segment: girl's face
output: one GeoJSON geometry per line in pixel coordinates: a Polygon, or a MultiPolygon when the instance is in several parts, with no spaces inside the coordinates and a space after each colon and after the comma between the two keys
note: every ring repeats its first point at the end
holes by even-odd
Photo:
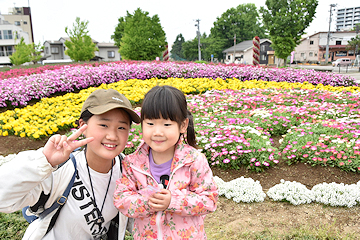
{"type": "MultiPolygon", "coordinates": [[[[97,161],[112,160],[116,156],[120,154],[124,149],[128,140],[129,133],[130,127],[130,119],[128,115],[124,110],[118,109],[114,109],[100,115],[94,115],[89,119],[87,123],[88,127],[83,134],[87,137],[94,137],[93,141],[87,144],[87,154],[86,154],[88,161],[97,161]]],[[[80,120],[80,127],[86,123],[80,120]]]]}
{"type": "Polygon", "coordinates": [[[152,151],[152,155],[155,163],[159,164],[163,163],[172,159],[174,155],[175,145],[177,142],[181,133],[185,133],[187,129],[189,119],[186,119],[180,126],[176,121],[172,121],[169,119],[165,119],[161,118],[159,119],[144,119],[142,123],[143,140],[151,147],[152,151]]]}

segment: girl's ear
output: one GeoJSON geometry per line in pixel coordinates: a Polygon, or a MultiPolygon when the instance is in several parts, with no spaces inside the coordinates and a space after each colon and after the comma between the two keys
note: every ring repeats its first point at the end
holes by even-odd
{"type": "Polygon", "coordinates": [[[187,130],[189,122],[189,118],[186,118],[182,123],[180,127],[180,133],[185,133],[187,130]]]}
{"type": "Polygon", "coordinates": [[[85,121],[82,120],[84,119],[79,119],[79,127],[82,127],[85,123],[86,125],[85,121]]]}

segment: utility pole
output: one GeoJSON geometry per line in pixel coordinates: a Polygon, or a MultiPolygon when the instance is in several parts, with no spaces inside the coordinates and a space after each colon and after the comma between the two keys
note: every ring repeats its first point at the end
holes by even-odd
{"type": "Polygon", "coordinates": [[[199,27],[200,19],[198,19],[196,20],[197,24],[194,25],[197,26],[198,30],[197,29],[198,43],[198,60],[201,61],[201,50],[200,45],[201,47],[200,40],[200,29],[199,27]]]}
{"type": "Polygon", "coordinates": [[[236,34],[234,34],[234,56],[233,61],[235,64],[235,60],[236,46],[236,34]]]}
{"type": "Polygon", "coordinates": [[[330,4],[330,13],[329,24],[329,28],[327,36],[326,54],[325,55],[325,66],[328,62],[329,54],[329,44],[330,32],[332,17],[332,8],[336,6],[336,4],[330,4]]]}

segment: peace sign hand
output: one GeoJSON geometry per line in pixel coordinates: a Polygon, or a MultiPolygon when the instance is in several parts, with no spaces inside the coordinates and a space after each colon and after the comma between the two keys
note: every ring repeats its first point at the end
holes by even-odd
{"type": "Polygon", "coordinates": [[[86,129],[88,125],[85,124],[70,136],[68,137],[65,135],[53,135],[47,142],[44,147],[43,152],[48,161],[53,167],[64,162],[69,159],[70,153],[74,151],[77,148],[85,145],[95,139],[92,137],[87,138],[77,141],[76,140],[86,129]]]}

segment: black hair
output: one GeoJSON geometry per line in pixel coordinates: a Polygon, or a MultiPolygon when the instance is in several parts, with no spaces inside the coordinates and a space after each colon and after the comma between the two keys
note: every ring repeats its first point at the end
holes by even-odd
{"type": "Polygon", "coordinates": [[[155,86],[148,92],[146,94],[143,101],[141,111],[141,123],[145,119],[158,119],[162,118],[177,122],[180,126],[188,117],[189,121],[185,140],[188,144],[196,148],[198,148],[196,141],[196,138],[194,126],[193,117],[191,113],[187,108],[187,103],[185,95],[178,89],[171,86],[166,85],[162,86],[155,86]]]}
{"type": "Polygon", "coordinates": [[[84,110],[86,111],[82,112],[79,118],[80,119],[76,121],[76,123],[79,127],[79,120],[82,119],[86,124],[88,121],[94,114],[93,114],[88,110],[84,110]]]}

